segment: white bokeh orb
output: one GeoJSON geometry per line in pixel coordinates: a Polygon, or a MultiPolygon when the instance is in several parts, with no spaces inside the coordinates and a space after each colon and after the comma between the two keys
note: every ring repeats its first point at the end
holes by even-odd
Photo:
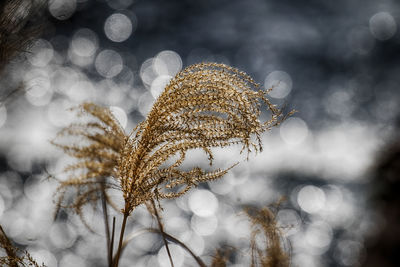
{"type": "Polygon", "coordinates": [[[99,53],[96,58],[95,63],[95,67],[98,73],[102,76],[106,78],[111,78],[119,74],[123,68],[123,62],[122,58],[119,53],[113,50],[106,49],[99,53]]]}
{"type": "Polygon", "coordinates": [[[308,213],[316,213],[320,211],[324,208],[325,204],[326,198],[324,191],[318,187],[311,185],[307,185],[300,189],[297,196],[297,202],[301,209],[307,212],[308,213]]]}
{"type": "Polygon", "coordinates": [[[307,137],[309,132],[308,127],[305,121],[300,118],[296,117],[292,117],[284,121],[280,127],[280,135],[284,142],[289,145],[297,145],[302,143],[307,137]]]}
{"type": "Polygon", "coordinates": [[[189,206],[191,210],[194,214],[198,216],[203,217],[211,216],[215,214],[218,208],[218,200],[213,193],[207,190],[199,189],[198,190],[194,190],[190,195],[188,201],[189,206]]]}
{"type": "Polygon", "coordinates": [[[65,20],[71,17],[76,10],[76,6],[77,6],[76,0],[51,0],[53,1],[49,1],[49,5],[48,8],[51,15],[55,18],[59,20],[65,20]]]}
{"type": "Polygon", "coordinates": [[[54,50],[51,44],[46,40],[42,39],[37,39],[33,44],[29,49],[29,50],[26,54],[27,60],[30,62],[32,66],[39,67],[43,67],[47,66],[52,59],[54,54],[54,50]]]}
{"type": "Polygon", "coordinates": [[[292,86],[292,81],[291,76],[287,73],[283,71],[272,71],[266,78],[264,84],[265,89],[269,89],[272,88],[272,90],[269,94],[271,97],[280,99],[285,97],[291,92],[292,86]]]}
{"type": "Polygon", "coordinates": [[[128,39],[131,35],[133,30],[133,26],[131,20],[125,15],[120,13],[116,13],[111,15],[106,19],[104,26],[104,31],[108,39],[109,39],[114,42],[122,42],[128,39]]]}
{"type": "Polygon", "coordinates": [[[397,25],[395,20],[392,15],[387,12],[378,12],[371,17],[369,21],[369,25],[371,33],[375,38],[382,41],[387,40],[393,37],[395,34],[397,30],[397,25]]]}
{"type": "Polygon", "coordinates": [[[87,57],[92,56],[94,55],[98,48],[98,38],[96,34],[91,30],[87,28],[82,28],[77,31],[74,34],[71,41],[71,47],[74,53],[79,56],[83,57],[87,57]]]}
{"type": "Polygon", "coordinates": [[[182,68],[182,60],[180,56],[176,52],[168,50],[166,50],[157,54],[157,55],[154,59],[153,63],[153,67],[157,74],[160,75],[175,76],[182,68]]]}

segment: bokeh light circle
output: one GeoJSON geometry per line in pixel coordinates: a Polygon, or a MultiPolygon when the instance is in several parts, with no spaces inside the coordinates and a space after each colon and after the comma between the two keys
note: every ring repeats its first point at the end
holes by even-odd
{"type": "Polygon", "coordinates": [[[77,5],[76,0],[51,0],[53,1],[49,1],[49,11],[52,16],[59,20],[65,20],[71,17],[75,11],[77,5]]]}
{"type": "Polygon", "coordinates": [[[86,28],[82,28],[75,32],[72,38],[71,45],[73,52],[77,55],[83,57],[93,56],[98,48],[98,38],[96,34],[91,30],[86,28]]]}
{"type": "Polygon", "coordinates": [[[149,58],[143,62],[140,68],[140,76],[142,80],[145,85],[151,85],[155,78],[156,79],[158,75],[154,69],[153,66],[154,58],[149,58]]]}
{"type": "Polygon", "coordinates": [[[30,48],[26,55],[27,59],[31,64],[32,65],[38,67],[45,67],[52,59],[54,54],[54,50],[51,44],[47,41],[43,39],[37,39],[30,48]]]}
{"type": "Polygon", "coordinates": [[[123,68],[123,61],[121,56],[116,52],[115,51],[106,49],[99,53],[96,58],[95,63],[95,67],[98,73],[102,76],[106,78],[111,78],[119,74],[123,68]]]}
{"type": "Polygon", "coordinates": [[[218,201],[214,194],[207,190],[200,189],[193,191],[191,195],[189,197],[188,202],[189,206],[193,213],[197,215],[197,216],[204,217],[211,216],[215,214],[218,208],[218,201]]]}
{"type": "Polygon", "coordinates": [[[104,31],[108,39],[109,39],[114,42],[122,42],[128,39],[132,33],[133,27],[131,20],[125,15],[120,13],[116,13],[111,15],[106,19],[104,26],[104,31]]]}
{"type": "Polygon", "coordinates": [[[307,185],[300,189],[297,196],[297,201],[302,210],[306,211],[308,213],[316,213],[320,211],[325,205],[326,196],[323,190],[315,186],[311,185],[307,185]]]}
{"type": "Polygon", "coordinates": [[[307,125],[303,119],[296,117],[292,117],[283,122],[280,128],[280,135],[284,142],[289,145],[296,145],[300,144],[307,138],[309,130],[307,125]]]}
{"type": "Polygon", "coordinates": [[[387,12],[380,12],[375,14],[370,18],[369,23],[370,30],[372,35],[377,39],[382,41],[387,40],[394,36],[397,30],[397,25],[395,20],[392,15],[387,12]]]}
{"type": "Polygon", "coordinates": [[[182,60],[180,56],[176,52],[168,50],[167,50],[160,52],[155,58],[153,62],[153,67],[156,72],[158,75],[162,75],[175,76],[182,68],[182,60]]]}
{"type": "Polygon", "coordinates": [[[268,89],[273,88],[273,89],[269,94],[271,97],[280,99],[286,97],[290,92],[292,88],[292,80],[289,74],[283,71],[272,71],[266,78],[264,84],[265,89],[268,89]]]}

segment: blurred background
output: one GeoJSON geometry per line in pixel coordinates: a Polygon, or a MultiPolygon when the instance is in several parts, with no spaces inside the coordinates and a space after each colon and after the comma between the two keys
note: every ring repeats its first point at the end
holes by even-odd
{"type": "MultiPolygon", "coordinates": [[[[374,191],[373,175],[378,153],[395,133],[400,117],[400,63],[399,2],[395,0],[282,1],[262,0],[168,0],[51,0],[42,17],[45,27],[44,34],[26,51],[13,60],[2,73],[0,84],[2,100],[23,82],[25,90],[0,105],[0,223],[11,239],[29,250],[34,257],[50,266],[107,266],[101,214],[88,209],[86,217],[97,234],[90,233],[75,216],[64,214],[54,222],[52,197],[57,184],[54,180],[46,180],[47,173],[60,174],[68,159],[49,143],[59,130],[73,121],[76,116],[67,109],[88,100],[109,107],[128,132],[145,117],[155,99],[174,75],[190,64],[207,61],[225,63],[249,73],[265,89],[276,86],[269,96],[276,105],[299,111],[280,126],[263,136],[264,152],[251,156],[248,162],[236,147],[217,152],[215,167],[224,167],[240,159],[241,163],[224,178],[210,184],[203,184],[180,199],[161,202],[166,231],[182,240],[208,263],[219,246],[234,246],[239,249],[230,257],[231,266],[247,266],[250,259],[248,247],[250,229],[248,220],[240,212],[244,205],[264,206],[276,202],[282,195],[287,198],[276,215],[291,252],[292,266],[362,266],[367,258],[367,241],[381,232],[386,220],[370,202],[374,191]]],[[[153,234],[143,234],[134,239],[125,251],[121,266],[170,266],[161,238],[153,234]]],[[[157,226],[141,206],[130,219],[127,235],[150,225],[157,226]]],[[[192,258],[178,246],[171,245],[175,266],[197,266],[192,258]]],[[[189,157],[192,162],[207,162],[204,155],[195,152],[189,157]]]]}

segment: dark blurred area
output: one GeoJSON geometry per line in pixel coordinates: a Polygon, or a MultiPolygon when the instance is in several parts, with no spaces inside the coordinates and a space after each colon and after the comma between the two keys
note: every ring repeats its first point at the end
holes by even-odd
{"type": "Polygon", "coordinates": [[[397,228],[400,223],[400,199],[399,195],[400,185],[400,137],[398,134],[393,141],[383,147],[379,157],[375,165],[374,177],[371,182],[370,195],[370,204],[371,208],[376,209],[380,212],[383,218],[382,228],[376,235],[367,240],[366,245],[366,249],[365,262],[363,266],[400,266],[400,258],[396,250],[400,245],[400,230],[397,228]]]}
{"type": "MultiPolygon", "coordinates": [[[[11,100],[0,104],[0,223],[12,239],[52,266],[99,266],[102,261],[100,237],[94,237],[78,227],[75,219],[69,217],[63,222],[52,222],[52,193],[56,185],[50,182],[42,182],[49,172],[57,174],[68,159],[48,143],[59,129],[69,124],[75,117],[67,109],[84,101],[90,101],[110,107],[123,126],[129,131],[145,117],[154,100],[173,76],[188,65],[204,61],[225,63],[249,73],[265,90],[272,87],[271,98],[276,105],[299,111],[295,115],[263,137],[264,152],[243,162],[224,178],[194,190],[185,198],[165,203],[166,230],[187,242],[199,255],[207,257],[222,243],[244,248],[249,227],[236,215],[242,205],[266,205],[285,195],[288,200],[277,215],[292,248],[292,266],[399,266],[399,259],[395,252],[399,242],[399,213],[398,180],[400,173],[398,123],[400,119],[400,66],[399,62],[400,48],[400,2],[392,0],[283,1],[261,0],[200,0],[51,0],[42,17],[45,26],[43,36],[6,66],[0,80],[0,100],[22,84],[26,87],[11,100]],[[193,204],[200,199],[204,206],[193,204]]],[[[131,246],[125,258],[134,260],[138,266],[169,266],[161,243],[147,236],[131,246]]],[[[173,247],[177,259],[176,266],[192,266],[192,261],[177,247],[173,247]]],[[[131,229],[139,229],[149,223],[140,209],[133,218],[131,229]]],[[[232,151],[221,152],[215,164],[223,167],[232,151]]],[[[235,266],[245,266],[244,257],[235,258],[235,266]]],[[[197,163],[205,159],[194,153],[192,161],[197,163]]],[[[129,266],[128,260],[120,266],[129,266]]],[[[92,214],[95,223],[97,214],[92,214]]]]}

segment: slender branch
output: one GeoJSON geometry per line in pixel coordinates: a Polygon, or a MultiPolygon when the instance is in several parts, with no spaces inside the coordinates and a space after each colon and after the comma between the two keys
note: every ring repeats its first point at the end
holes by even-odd
{"type": "Polygon", "coordinates": [[[111,240],[109,250],[109,255],[111,255],[111,262],[110,267],[112,267],[113,263],[113,257],[112,259],[113,251],[114,244],[115,228],[115,215],[113,218],[112,229],[111,236],[111,240]]]}
{"type": "Polygon", "coordinates": [[[171,267],[175,267],[174,266],[172,258],[168,244],[165,234],[162,222],[161,223],[161,218],[158,213],[156,205],[154,199],[151,199],[151,202],[154,210],[154,214],[157,220],[159,228],[160,231],[166,248],[168,256],[170,261],[171,267]]]}
{"type": "Polygon", "coordinates": [[[128,209],[125,209],[124,214],[123,220],[120,233],[118,249],[117,248],[117,253],[114,260],[113,261],[113,267],[118,267],[120,255],[121,255],[121,251],[123,242],[123,238],[126,226],[127,219],[129,215],[129,214],[126,210],[128,209]]]}
{"type": "Polygon", "coordinates": [[[201,267],[207,267],[205,263],[186,245],[181,241],[169,234],[164,232],[162,234],[161,231],[158,229],[150,228],[146,230],[150,231],[148,232],[158,233],[164,235],[166,239],[170,240],[170,241],[175,243],[183,248],[191,254],[191,255],[199,265],[201,267]]]}
{"type": "Polygon", "coordinates": [[[110,254],[110,232],[108,219],[108,215],[105,191],[105,187],[104,183],[105,181],[103,177],[103,180],[101,184],[101,194],[102,206],[104,222],[105,229],[106,235],[106,243],[108,262],[109,267],[112,267],[112,254],[110,254]]]}
{"type": "MultiPolygon", "coordinates": [[[[165,232],[163,234],[167,240],[168,240],[180,246],[188,252],[195,260],[200,267],[207,267],[205,263],[201,260],[201,258],[196,255],[190,248],[181,241],[180,240],[165,232]]],[[[121,250],[123,251],[130,241],[140,235],[148,232],[153,233],[162,234],[160,230],[155,228],[146,228],[141,230],[140,230],[129,235],[124,242],[121,250]]]]}

